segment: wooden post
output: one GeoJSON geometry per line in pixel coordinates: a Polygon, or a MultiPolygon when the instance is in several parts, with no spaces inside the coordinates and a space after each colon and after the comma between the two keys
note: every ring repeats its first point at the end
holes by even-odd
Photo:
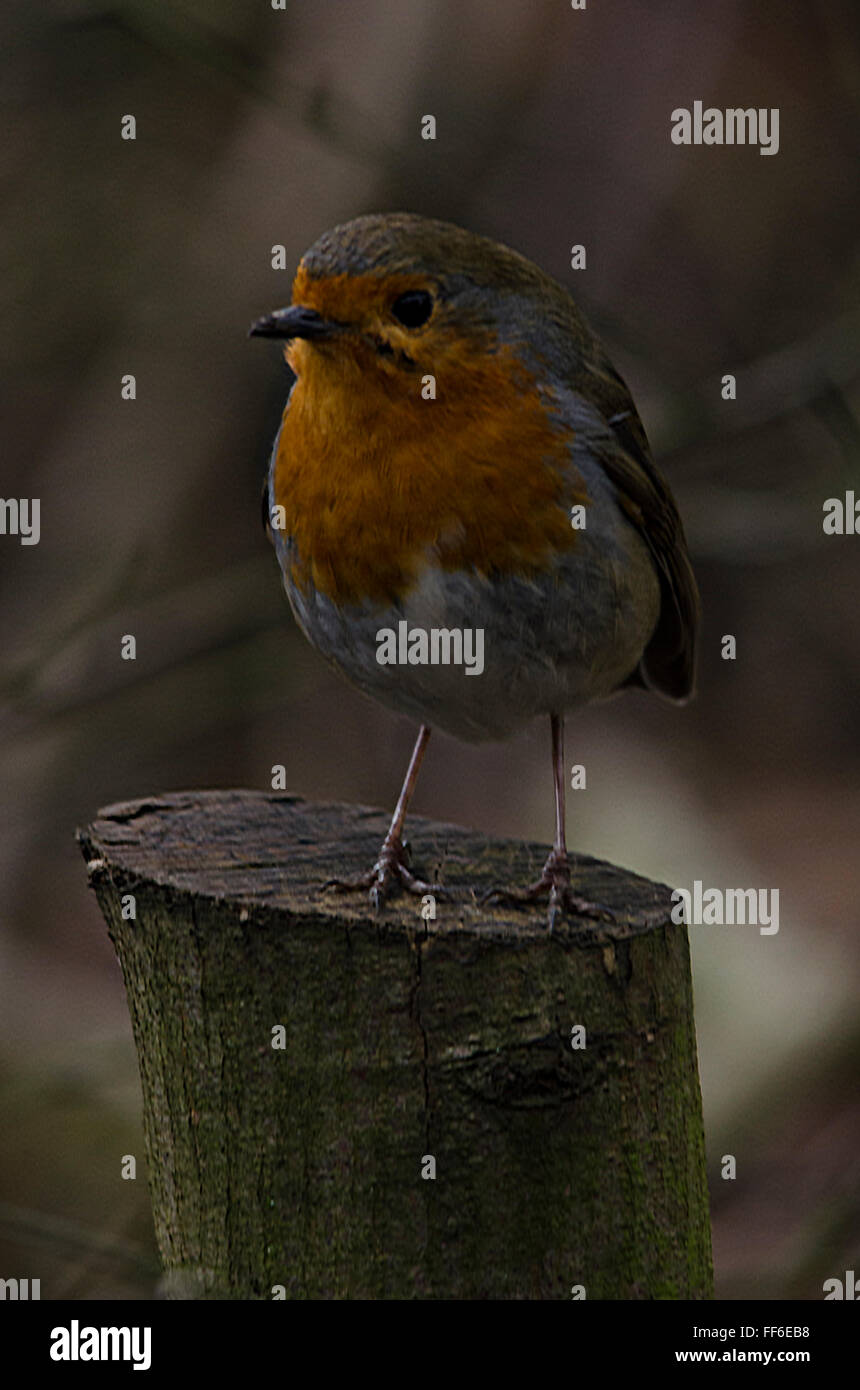
{"type": "Polygon", "coordinates": [[[712,1290],[708,1197],[686,928],[670,924],[669,889],[591,858],[573,858],[577,891],[612,908],[619,923],[577,920],[548,933],[543,908],[479,908],[476,896],[496,883],[523,885],[538,875],[547,850],[410,817],[414,866],[450,885],[471,884],[476,895],[462,903],[437,902],[435,920],[423,920],[421,899],[400,896],[375,920],[364,894],[342,897],[319,891],[326,878],[369,868],[386,829],[386,815],[355,806],[309,804],[292,795],[233,791],[176,794],[109,807],[79,838],[124,976],[141,1071],[150,1188],[168,1293],[175,1297],[286,1298],[570,1299],[579,1285],[588,1299],[708,1298],[712,1290]]]}

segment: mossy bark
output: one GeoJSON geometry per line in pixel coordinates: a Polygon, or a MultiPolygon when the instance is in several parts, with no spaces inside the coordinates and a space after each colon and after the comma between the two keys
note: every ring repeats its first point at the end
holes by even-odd
{"type": "Polygon", "coordinates": [[[320,892],[324,879],[369,867],[385,829],[385,817],[361,808],[309,804],[287,794],[186,793],[108,808],[80,839],[125,979],[142,1077],[149,1175],[157,1235],[171,1294],[182,1297],[271,1298],[279,1285],[289,1298],[569,1298],[576,1284],[592,1299],[709,1298],[712,1286],[707,1184],[686,929],[670,924],[668,889],[592,859],[574,860],[577,891],[614,909],[617,925],[582,919],[548,932],[542,909],[479,908],[476,897],[494,882],[526,882],[538,872],[546,850],[416,819],[409,823],[419,869],[476,890],[464,903],[438,900],[436,921],[423,921],[418,899],[398,898],[375,920],[362,893],[346,898],[320,892]],[[585,1026],[586,1047],[571,1046],[574,1026],[585,1026]],[[134,896],[136,919],[122,916],[122,898],[134,896]],[[278,1024],[285,1029],[285,1047],[271,1045],[278,1024]]]}

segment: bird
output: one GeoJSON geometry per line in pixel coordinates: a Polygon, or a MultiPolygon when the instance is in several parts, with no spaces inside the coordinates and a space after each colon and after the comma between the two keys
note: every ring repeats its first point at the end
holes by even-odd
{"type": "Polygon", "coordinates": [[[574,891],[565,833],[564,719],[576,708],[636,686],[683,704],[693,694],[700,602],[678,506],[654,458],[630,391],[568,290],[521,253],[448,222],[407,212],[363,215],[326,231],[300,258],[289,304],[254,321],[248,335],[281,340],[294,379],[273,446],[263,492],[263,512],[293,614],[302,632],[330,664],[362,691],[418,722],[418,734],[394,814],[377,858],[367,873],[327,885],[342,891],[367,889],[376,911],[395,892],[444,894],[446,888],[414,874],[403,824],[433,727],[469,742],[506,739],[538,716],[550,721],[555,814],[554,844],[536,883],[490,890],[495,900],[523,904],[547,900],[550,931],[561,915],[613,916],[574,891]]]}

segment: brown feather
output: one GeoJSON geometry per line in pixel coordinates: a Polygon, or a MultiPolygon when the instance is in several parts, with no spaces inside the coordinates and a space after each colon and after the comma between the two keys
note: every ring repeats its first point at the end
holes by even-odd
{"type": "Polygon", "coordinates": [[[700,600],[681,519],[669,486],[652,457],[645,432],[627,387],[595,339],[596,358],[587,364],[588,379],[581,384],[612,430],[619,448],[594,446],[605,471],[617,489],[619,505],[650,547],[660,580],[662,600],[657,626],[639,665],[644,684],[679,702],[690,697],[694,687],[697,632],[700,618],[700,600]]]}

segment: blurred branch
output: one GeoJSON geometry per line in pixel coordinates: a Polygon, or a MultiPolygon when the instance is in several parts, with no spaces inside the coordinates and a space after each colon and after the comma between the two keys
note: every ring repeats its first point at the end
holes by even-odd
{"type": "MultiPolygon", "coordinates": [[[[293,71],[276,79],[265,70],[274,46],[265,43],[258,52],[174,3],[168,8],[156,0],[138,0],[129,4],[97,9],[85,16],[65,21],[63,27],[77,29],[112,28],[204,77],[232,85],[237,93],[254,96],[273,108],[275,114],[301,124],[339,154],[386,176],[395,186],[403,182],[408,189],[417,177],[423,188],[425,173],[415,169],[415,140],[393,144],[373,111],[353,100],[317,74],[313,81],[293,71]]],[[[459,146],[449,137],[446,160],[436,169],[436,196],[441,198],[440,187],[454,189],[463,200],[474,198],[476,174],[491,162],[493,155],[522,144],[516,139],[524,108],[553,52],[551,36],[560,16],[551,5],[533,10],[531,41],[523,46],[516,67],[507,70],[499,82],[493,108],[471,140],[466,137],[459,146]]],[[[423,110],[421,93],[415,93],[416,110],[423,110]]],[[[563,160],[567,148],[558,146],[556,157],[563,160]]],[[[547,155],[547,147],[523,147],[547,155]]]]}
{"type": "Polygon", "coordinates": [[[259,580],[268,557],[263,555],[234,562],[190,584],[165,586],[134,607],[124,607],[117,602],[108,613],[103,603],[91,605],[85,616],[71,623],[62,635],[56,633],[6,678],[5,737],[21,737],[26,727],[37,721],[54,720],[81,712],[207,655],[247,641],[277,627],[288,629],[288,620],[274,576],[270,586],[262,586],[259,580]],[[119,659],[119,637],[122,632],[157,634],[157,650],[140,653],[137,662],[129,664],[119,659]],[[105,624],[109,620],[115,626],[110,654],[106,652],[105,624]],[[260,592],[268,596],[261,604],[260,592]]]}
{"type": "Polygon", "coordinates": [[[363,164],[394,164],[400,156],[379,129],[374,129],[373,115],[340,93],[334,93],[324,82],[308,83],[291,75],[287,84],[276,84],[264,69],[272,50],[271,44],[262,45],[259,52],[183,10],[175,1],[168,7],[155,0],[140,0],[136,3],[97,9],[85,17],[65,21],[62,27],[78,29],[113,28],[136,41],[147,44],[163,56],[217,82],[222,90],[225,80],[240,94],[249,94],[266,101],[281,112],[301,122],[346,155],[363,164]]]}
{"type": "Polygon", "coordinates": [[[722,437],[733,436],[784,418],[805,407],[816,412],[843,446],[860,447],[857,422],[844,399],[843,391],[860,378],[860,310],[847,313],[819,328],[806,337],[747,364],[726,364],[738,380],[738,399],[727,403],[721,396],[722,372],[685,392],[669,393],[657,399],[656,408],[666,423],[650,430],[655,449],[664,456],[722,437]],[[839,433],[834,429],[838,417],[839,433]]]}
{"type": "Polygon", "coordinates": [[[90,584],[89,571],[77,592],[61,606],[44,615],[39,628],[39,640],[21,660],[8,662],[0,680],[0,698],[12,703],[31,699],[38,691],[40,673],[47,662],[70,645],[74,639],[108,620],[132,599],[142,559],[141,546],[136,546],[127,554],[122,555],[113,571],[94,586],[90,584]],[[58,612],[61,617],[52,624],[51,620],[58,612]]]}
{"type": "Polygon", "coordinates": [[[157,1277],[160,1271],[159,1263],[152,1254],[136,1243],[91,1229],[67,1218],[31,1210],[0,1200],[0,1230],[12,1240],[48,1246],[55,1249],[60,1247],[109,1259],[122,1264],[139,1273],[157,1277]]]}

